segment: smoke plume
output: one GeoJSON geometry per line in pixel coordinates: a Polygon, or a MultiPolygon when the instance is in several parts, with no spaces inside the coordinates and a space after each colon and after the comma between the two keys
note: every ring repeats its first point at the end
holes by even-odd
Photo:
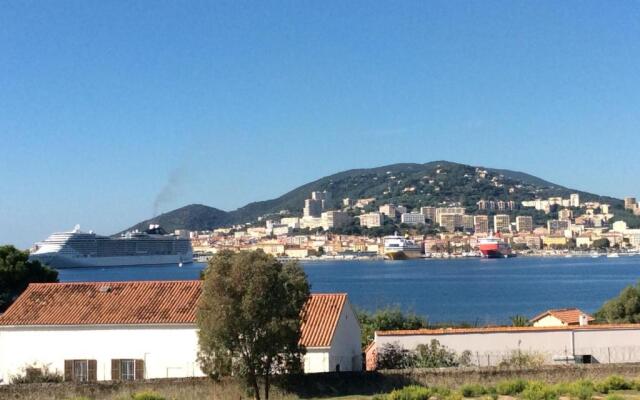
{"type": "Polygon", "coordinates": [[[185,182],[187,170],[184,168],[177,168],[171,171],[166,182],[156,196],[153,205],[153,217],[156,217],[160,211],[160,208],[174,201],[179,194],[181,189],[185,182]]]}

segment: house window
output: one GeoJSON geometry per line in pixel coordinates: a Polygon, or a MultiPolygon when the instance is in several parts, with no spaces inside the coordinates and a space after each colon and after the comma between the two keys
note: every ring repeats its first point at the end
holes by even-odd
{"type": "Polygon", "coordinates": [[[144,360],[140,359],[111,359],[111,380],[140,380],[145,378],[144,360]]]}
{"type": "Polygon", "coordinates": [[[135,375],[135,360],[131,359],[122,359],[124,360],[120,360],[120,372],[121,370],[120,379],[123,380],[135,380],[136,376],[135,375]]]}
{"type": "Polygon", "coordinates": [[[88,365],[88,360],[73,360],[73,380],[77,382],[86,382],[89,380],[88,365]]]}
{"type": "Polygon", "coordinates": [[[64,377],[65,381],[85,382],[97,380],[97,365],[96,360],[86,359],[82,360],[64,360],[64,377]]]}

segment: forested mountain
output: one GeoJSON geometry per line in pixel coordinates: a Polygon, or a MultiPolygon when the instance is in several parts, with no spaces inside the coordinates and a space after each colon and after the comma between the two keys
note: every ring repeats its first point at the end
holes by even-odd
{"type": "Polygon", "coordinates": [[[570,189],[522,172],[471,166],[444,161],[435,161],[423,164],[405,163],[366,169],[354,169],[327,176],[299,187],[274,199],[250,203],[236,210],[228,212],[202,205],[189,205],[163,214],[135,225],[131,229],[141,229],[152,223],[158,223],[170,231],[175,229],[204,230],[228,225],[255,221],[258,217],[275,214],[285,210],[288,214],[299,215],[311,191],[327,191],[332,194],[333,202],[332,206],[339,207],[343,198],[353,199],[375,197],[378,205],[390,202],[407,206],[411,208],[430,205],[441,206],[455,203],[465,206],[469,212],[475,212],[478,200],[512,200],[519,204],[523,200],[561,196],[566,198],[572,193],[579,193],[582,201],[600,201],[612,205],[615,212],[634,220],[622,210],[622,200],[570,189]]]}

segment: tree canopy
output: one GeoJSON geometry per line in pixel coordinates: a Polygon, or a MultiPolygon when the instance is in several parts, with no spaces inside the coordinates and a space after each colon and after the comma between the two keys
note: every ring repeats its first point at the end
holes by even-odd
{"type": "Polygon", "coordinates": [[[11,304],[27,287],[29,283],[40,282],[58,282],[58,272],[43,265],[38,261],[28,261],[29,253],[26,251],[22,251],[10,245],[0,246],[0,313],[5,311],[11,304]]]}
{"type": "Polygon", "coordinates": [[[629,286],[623,289],[618,296],[605,302],[601,308],[594,314],[597,320],[609,323],[640,323],[640,281],[634,286],[629,286]]]}
{"type": "Polygon", "coordinates": [[[358,317],[362,332],[361,342],[363,348],[374,339],[374,335],[375,331],[390,330],[395,330],[416,329],[427,328],[428,324],[426,319],[413,313],[404,314],[399,307],[381,309],[373,313],[361,310],[357,312],[358,317]]]}
{"type": "Polygon", "coordinates": [[[269,395],[270,375],[275,372],[296,372],[301,370],[301,362],[305,349],[299,344],[302,321],[302,310],[309,296],[309,286],[305,273],[297,263],[280,264],[274,257],[259,251],[234,253],[229,251],[220,252],[211,259],[204,274],[203,291],[197,312],[197,319],[200,349],[199,360],[204,371],[213,377],[233,375],[244,378],[248,388],[253,394],[255,399],[260,399],[259,380],[264,379],[265,400],[269,395]]]}

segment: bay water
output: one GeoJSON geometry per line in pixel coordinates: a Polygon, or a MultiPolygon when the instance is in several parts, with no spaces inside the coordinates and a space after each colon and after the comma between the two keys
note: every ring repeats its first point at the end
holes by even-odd
{"type": "MultiPolygon", "coordinates": [[[[509,323],[509,317],[518,314],[530,317],[551,308],[577,307],[587,312],[595,312],[606,300],[615,296],[626,286],[634,284],[640,279],[640,256],[624,256],[619,258],[604,258],[576,257],[568,258],[536,257],[522,257],[507,259],[437,259],[394,261],[328,261],[306,262],[302,264],[309,278],[313,292],[346,292],[355,307],[372,311],[381,308],[397,306],[424,316],[434,322],[467,322],[480,325],[509,323]]],[[[64,282],[93,281],[170,280],[198,279],[205,264],[195,263],[182,266],[168,265],[74,269],[60,270],[60,280],[64,282]]]]}

